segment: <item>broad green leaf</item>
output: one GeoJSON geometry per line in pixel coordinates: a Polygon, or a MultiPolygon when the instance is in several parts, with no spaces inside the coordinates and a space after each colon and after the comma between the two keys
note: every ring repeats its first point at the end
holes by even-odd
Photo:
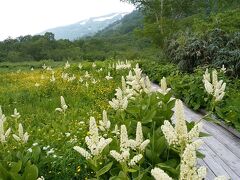
{"type": "Polygon", "coordinates": [[[22,161],[19,160],[18,162],[11,162],[10,166],[11,168],[10,172],[15,173],[21,172],[20,171],[22,167],[22,161]]]}
{"type": "Polygon", "coordinates": [[[38,178],[38,169],[35,165],[31,165],[29,162],[28,165],[27,165],[23,174],[23,176],[24,180],[34,180],[38,178]]]}
{"type": "Polygon", "coordinates": [[[110,170],[113,164],[113,162],[111,162],[109,163],[101,169],[100,170],[96,172],[96,176],[99,177],[104,174],[110,170]]]}

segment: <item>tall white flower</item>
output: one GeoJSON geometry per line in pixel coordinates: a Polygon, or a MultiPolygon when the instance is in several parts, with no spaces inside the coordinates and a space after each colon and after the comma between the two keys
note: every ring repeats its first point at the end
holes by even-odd
{"type": "Polygon", "coordinates": [[[122,88],[123,96],[127,97],[127,99],[132,98],[135,93],[133,89],[132,89],[128,86],[127,86],[125,78],[122,76],[121,80],[122,84],[122,88]]]}
{"type": "Polygon", "coordinates": [[[160,83],[161,87],[158,91],[162,94],[165,95],[171,90],[171,88],[167,88],[167,85],[166,78],[164,77],[162,78],[160,83]]]}
{"type": "Polygon", "coordinates": [[[224,74],[226,71],[226,69],[223,63],[221,70],[224,74]]]}
{"type": "Polygon", "coordinates": [[[208,69],[206,69],[205,74],[203,76],[203,81],[205,89],[207,92],[209,94],[213,96],[216,102],[219,101],[221,101],[225,94],[226,83],[223,82],[223,80],[218,81],[217,71],[215,70],[212,71],[212,79],[211,81],[210,73],[208,73],[208,69]]]}
{"type": "Polygon", "coordinates": [[[49,66],[45,69],[48,71],[52,71],[53,70],[51,66],[49,66]]]}
{"type": "Polygon", "coordinates": [[[93,83],[91,84],[96,84],[97,83],[96,79],[93,78],[91,82],[93,83]]]}
{"type": "Polygon", "coordinates": [[[149,93],[151,93],[151,82],[148,77],[143,77],[142,72],[142,70],[140,69],[138,64],[135,65],[137,66],[133,69],[134,73],[134,76],[131,70],[129,72],[128,76],[126,76],[126,81],[127,79],[126,83],[131,86],[131,87],[135,92],[136,95],[140,93],[144,92],[148,94],[149,93]]]}
{"type": "Polygon", "coordinates": [[[155,168],[151,170],[151,174],[155,179],[156,180],[172,180],[172,178],[166,173],[162,170],[163,169],[157,168],[155,166],[155,168]]]}
{"type": "MultiPolygon", "coordinates": [[[[128,166],[135,166],[143,157],[144,156],[140,153],[141,154],[135,154],[131,160],[130,157],[131,149],[135,149],[136,147],[137,142],[142,145],[142,144],[146,144],[145,141],[142,143],[143,140],[143,135],[141,134],[142,132],[140,128],[142,127],[140,126],[142,125],[138,124],[137,132],[138,134],[136,138],[136,140],[129,139],[128,136],[127,129],[125,125],[121,125],[120,138],[120,152],[115,151],[117,150],[112,150],[110,151],[110,155],[117,161],[121,163],[126,162],[128,166]]],[[[146,145],[143,145],[144,146],[146,147],[146,145]]]]}
{"type": "Polygon", "coordinates": [[[50,80],[50,82],[55,82],[56,80],[55,76],[53,75],[55,74],[52,74],[50,80]]]}
{"type": "Polygon", "coordinates": [[[80,84],[81,83],[84,81],[81,76],[79,79],[80,84]]]}
{"type": "Polygon", "coordinates": [[[90,78],[91,77],[89,73],[87,72],[89,71],[86,71],[84,77],[86,78],[90,78]]]}
{"type": "Polygon", "coordinates": [[[203,167],[198,168],[196,167],[197,163],[197,158],[196,151],[201,145],[203,143],[202,140],[199,140],[187,145],[185,149],[181,158],[180,171],[180,176],[179,178],[180,180],[191,179],[201,180],[205,178],[206,176],[207,171],[205,167],[201,166],[203,167]]]}
{"type": "Polygon", "coordinates": [[[68,107],[65,102],[65,100],[63,96],[60,97],[61,104],[61,108],[57,108],[54,110],[61,112],[65,112],[66,111],[68,107]]]}
{"type": "Polygon", "coordinates": [[[47,67],[44,63],[42,67],[44,69],[44,71],[47,67]]]}
{"type": "Polygon", "coordinates": [[[70,68],[70,63],[67,61],[65,64],[64,69],[66,69],[70,68]]]}
{"type": "Polygon", "coordinates": [[[108,120],[107,113],[104,109],[103,112],[102,117],[103,119],[99,121],[99,128],[101,131],[105,131],[109,130],[110,126],[111,126],[111,122],[108,120]]]}
{"type": "Polygon", "coordinates": [[[124,69],[128,69],[131,68],[131,63],[126,60],[126,62],[120,61],[119,60],[116,64],[116,70],[124,69]]]}
{"type": "Polygon", "coordinates": [[[36,84],[33,86],[38,87],[41,85],[39,83],[34,83],[36,84]]]}
{"type": "Polygon", "coordinates": [[[108,80],[114,79],[113,78],[110,73],[109,71],[108,74],[105,78],[108,80]]]}
{"type": "Polygon", "coordinates": [[[128,160],[129,160],[130,155],[129,150],[120,151],[122,152],[120,153],[116,152],[118,151],[112,150],[111,149],[110,154],[116,161],[121,162],[119,163],[126,162],[128,160]]]}
{"type": "Polygon", "coordinates": [[[125,110],[127,108],[128,104],[128,99],[125,95],[124,97],[123,91],[119,88],[115,90],[117,91],[116,92],[115,94],[116,98],[113,98],[112,101],[109,101],[110,106],[114,109],[117,110],[125,110]]]}
{"type": "Polygon", "coordinates": [[[83,66],[81,65],[83,64],[79,63],[78,68],[81,70],[83,66]]]}
{"type": "Polygon", "coordinates": [[[138,154],[136,155],[132,158],[128,164],[130,166],[135,166],[143,157],[143,155],[142,154],[138,154]]]}
{"type": "Polygon", "coordinates": [[[68,77],[68,82],[71,82],[75,80],[76,78],[77,77],[73,74],[72,76],[68,77]]]}
{"type": "Polygon", "coordinates": [[[63,72],[61,76],[63,80],[68,80],[69,76],[69,75],[70,74],[66,73],[63,72]]]}
{"type": "Polygon", "coordinates": [[[136,134],[136,139],[134,140],[129,140],[130,146],[132,149],[136,150],[136,149],[142,152],[144,151],[146,147],[150,142],[150,140],[148,139],[144,141],[143,135],[141,122],[139,122],[137,123],[136,134]]]}
{"type": "Polygon", "coordinates": [[[1,106],[0,107],[0,120],[4,121],[2,122],[4,123],[6,119],[6,117],[3,113],[1,106]]]}
{"type": "Polygon", "coordinates": [[[21,115],[20,114],[15,107],[14,112],[15,113],[11,115],[11,116],[16,119],[20,118],[21,115]]]}
{"type": "Polygon", "coordinates": [[[161,126],[162,131],[169,145],[178,145],[179,141],[178,143],[178,140],[177,134],[174,128],[170,123],[169,121],[165,120],[164,123],[165,124],[161,126]]]}
{"type": "Polygon", "coordinates": [[[94,64],[93,62],[92,67],[95,68],[96,66],[95,62],[94,64]]]}
{"type": "Polygon", "coordinates": [[[181,100],[176,100],[175,105],[175,113],[176,123],[175,128],[178,138],[180,144],[186,144],[186,141],[188,137],[187,125],[186,124],[183,105],[181,100]]]}
{"type": "Polygon", "coordinates": [[[18,131],[18,135],[14,134],[13,133],[13,138],[17,141],[25,143],[27,143],[29,136],[27,132],[24,133],[22,124],[20,122],[19,124],[18,131]]]}
{"type": "Polygon", "coordinates": [[[120,138],[120,150],[123,151],[129,149],[130,147],[128,136],[127,129],[125,125],[121,125],[120,138]]]}
{"type": "Polygon", "coordinates": [[[87,160],[92,158],[92,155],[84,149],[78,146],[74,146],[73,149],[80,153],[83,157],[87,159],[87,160]]]}
{"type": "Polygon", "coordinates": [[[185,148],[188,143],[191,143],[196,140],[199,136],[200,130],[201,132],[202,125],[201,123],[195,124],[195,126],[188,132],[185,119],[183,104],[182,104],[181,100],[176,100],[175,105],[175,112],[174,112],[176,120],[175,127],[175,128],[172,126],[170,122],[166,120],[164,121],[164,125],[161,126],[162,131],[169,145],[178,146],[185,148]]]}
{"type": "Polygon", "coordinates": [[[112,139],[110,138],[106,139],[100,136],[99,135],[97,126],[96,121],[94,117],[90,117],[89,132],[89,136],[87,136],[85,137],[85,141],[89,150],[90,150],[90,153],[86,150],[78,146],[74,146],[74,149],[80,153],[83,156],[87,159],[93,158],[91,157],[94,156],[99,156],[106,146],[111,143],[112,139]]]}
{"type": "MultiPolygon", "coordinates": [[[[4,125],[5,119],[4,121],[5,115],[4,118],[3,118],[0,117],[0,141],[2,143],[6,142],[7,139],[11,131],[11,128],[9,128],[5,133],[4,129],[4,125]]],[[[2,113],[2,117],[3,117],[2,111],[1,113],[1,106],[0,109],[0,116],[1,116],[2,113]]]]}

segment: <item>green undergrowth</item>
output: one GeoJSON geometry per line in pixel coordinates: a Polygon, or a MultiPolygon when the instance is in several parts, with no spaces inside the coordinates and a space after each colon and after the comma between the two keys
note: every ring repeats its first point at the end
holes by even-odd
{"type": "MultiPolygon", "coordinates": [[[[177,65],[173,64],[162,64],[155,61],[141,61],[141,66],[144,71],[150,78],[154,83],[159,83],[163,76],[167,78],[167,82],[171,88],[173,92],[175,97],[181,99],[191,108],[195,110],[205,109],[210,111],[211,102],[208,95],[204,89],[204,85],[202,81],[204,72],[206,69],[206,67],[196,68],[193,73],[186,73],[179,71],[177,65]]],[[[240,87],[240,80],[236,78],[228,78],[224,73],[219,73],[219,79],[223,79],[223,81],[227,83],[226,94],[222,101],[219,103],[215,109],[215,113],[218,117],[222,119],[229,125],[235,128],[240,132],[240,94],[238,90],[240,87]]]]}

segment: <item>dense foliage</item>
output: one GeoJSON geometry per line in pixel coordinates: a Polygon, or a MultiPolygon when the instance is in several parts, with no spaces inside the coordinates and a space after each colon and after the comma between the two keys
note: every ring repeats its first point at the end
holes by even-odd
{"type": "Polygon", "coordinates": [[[0,176],[4,179],[14,179],[18,180],[37,179],[40,175],[47,179],[81,179],[86,178],[109,179],[153,179],[152,175],[156,178],[162,174],[166,177],[177,179],[181,179],[188,176],[200,179],[206,176],[206,167],[196,168],[197,157],[204,157],[197,150],[201,144],[199,137],[205,135],[199,132],[202,124],[186,123],[181,101],[171,98],[171,93],[166,84],[162,87],[161,91],[153,91],[149,79],[142,76],[142,72],[138,65],[133,69],[130,67],[136,63],[122,62],[114,63],[108,62],[83,63],[73,65],[68,62],[64,66],[53,69],[45,64],[41,67],[25,71],[18,70],[11,73],[5,72],[1,74],[0,81],[6,85],[0,89],[1,93],[0,100],[2,105],[0,109],[0,131],[1,135],[0,142],[1,151],[0,158],[0,176]],[[171,120],[175,103],[176,126],[171,120]],[[186,158],[192,158],[193,165],[189,166],[186,158]],[[191,174],[186,171],[191,170],[191,174]],[[114,91],[116,91],[114,99],[114,91]]]}
{"type": "Polygon", "coordinates": [[[200,65],[202,66],[207,65],[211,65],[215,67],[220,67],[224,64],[228,70],[228,74],[235,76],[239,76],[240,68],[240,59],[239,61],[240,54],[240,33],[238,32],[233,34],[229,34],[225,32],[220,29],[216,29],[203,35],[199,37],[191,33],[183,33],[176,35],[175,39],[171,39],[168,44],[167,53],[173,62],[178,64],[181,70],[192,72],[194,68],[200,65]]]}
{"type": "MultiPolygon", "coordinates": [[[[162,76],[166,77],[169,84],[173,92],[175,97],[183,100],[187,105],[195,110],[206,109],[211,111],[211,100],[205,89],[203,85],[203,75],[206,67],[201,68],[197,68],[194,72],[190,74],[179,71],[176,65],[172,64],[160,64],[157,62],[146,63],[145,61],[142,61],[141,65],[147,75],[153,80],[157,83],[159,83],[162,76]]],[[[240,86],[240,82],[239,79],[234,79],[227,76],[218,68],[219,74],[219,78],[223,79],[227,84],[226,90],[226,94],[222,102],[217,104],[216,108],[214,109],[214,113],[220,118],[225,121],[228,125],[232,126],[239,130],[240,130],[240,122],[239,105],[240,94],[238,90],[240,86]]]]}

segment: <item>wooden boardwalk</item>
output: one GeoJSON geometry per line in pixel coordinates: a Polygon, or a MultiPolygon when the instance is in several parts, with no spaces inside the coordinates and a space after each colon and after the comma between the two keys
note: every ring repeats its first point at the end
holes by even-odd
{"type": "MultiPolygon", "coordinates": [[[[202,119],[203,127],[203,131],[209,134],[211,136],[202,138],[204,143],[200,150],[205,155],[204,159],[198,161],[199,165],[203,165],[208,168],[208,172],[207,179],[212,180],[217,176],[223,175],[233,180],[240,180],[240,139],[222,127],[216,124],[203,120],[202,119]]],[[[187,121],[197,121],[202,118],[202,115],[195,112],[185,106],[184,108],[187,121]]],[[[157,85],[153,85],[153,91],[159,88],[157,85]]]]}

